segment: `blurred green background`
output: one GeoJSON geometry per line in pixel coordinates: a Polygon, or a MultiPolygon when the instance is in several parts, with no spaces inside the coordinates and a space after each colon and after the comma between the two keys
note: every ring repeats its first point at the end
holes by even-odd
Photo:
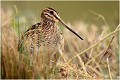
{"type": "Polygon", "coordinates": [[[89,12],[89,10],[91,10],[102,15],[106,20],[108,24],[108,26],[109,26],[113,29],[118,25],[119,21],[119,2],[117,1],[2,1],[2,8],[7,7],[8,7],[12,9],[14,9],[13,7],[15,4],[18,10],[19,14],[19,15],[23,15],[26,16],[30,15],[35,14],[37,18],[37,20],[38,22],[40,18],[40,14],[42,10],[46,7],[52,7],[59,12],[60,15],[62,19],[66,22],[74,23],[74,22],[78,21],[82,21],[89,24],[95,24],[99,27],[100,27],[105,24],[104,23],[102,19],[95,20],[98,16],[95,15],[89,12]]]}

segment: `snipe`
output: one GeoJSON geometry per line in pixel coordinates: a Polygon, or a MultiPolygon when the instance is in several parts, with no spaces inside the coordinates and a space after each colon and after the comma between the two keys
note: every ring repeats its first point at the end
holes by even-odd
{"type": "Polygon", "coordinates": [[[57,25],[58,22],[62,23],[65,27],[81,39],[83,40],[78,34],[67,26],[62,20],[59,15],[57,11],[50,7],[48,7],[44,9],[41,14],[41,22],[38,23],[29,28],[22,36],[20,40],[19,39],[18,50],[21,52],[26,51],[31,54],[37,54],[35,53],[39,54],[38,53],[42,54],[42,63],[49,64],[50,64],[51,57],[52,59],[53,57],[52,61],[56,63],[56,62],[58,58],[56,58],[57,51],[59,54],[59,50],[63,48],[64,44],[63,45],[64,41],[63,34],[59,27],[57,25]]]}

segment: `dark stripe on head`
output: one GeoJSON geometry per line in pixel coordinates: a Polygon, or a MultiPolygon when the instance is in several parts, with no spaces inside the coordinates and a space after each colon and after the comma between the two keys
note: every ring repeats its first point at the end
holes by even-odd
{"type": "Polygon", "coordinates": [[[47,7],[47,9],[55,11],[57,14],[58,12],[56,10],[51,7],[47,7]]]}

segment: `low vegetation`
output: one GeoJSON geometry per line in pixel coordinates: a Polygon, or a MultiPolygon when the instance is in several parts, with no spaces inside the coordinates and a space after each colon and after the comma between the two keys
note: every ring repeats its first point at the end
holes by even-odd
{"type": "MultiPolygon", "coordinates": [[[[111,30],[105,21],[105,20],[102,16],[96,13],[99,17],[100,18],[102,18],[105,23],[105,25],[100,27],[95,26],[97,25],[91,24],[93,25],[88,25],[87,23],[81,22],[80,21],[73,24],[67,23],[72,29],[76,30],[77,33],[81,35],[84,39],[83,41],[78,38],[73,34],[69,31],[61,26],[64,36],[65,40],[64,51],[63,51],[57,64],[53,70],[50,74],[48,73],[46,74],[51,75],[47,78],[68,79],[117,79],[119,75],[119,56],[118,47],[119,49],[118,40],[118,35],[119,27],[120,25],[113,27],[117,27],[113,30],[111,30]]],[[[44,78],[40,76],[42,75],[46,75],[40,72],[41,67],[40,69],[39,65],[43,65],[44,64],[39,64],[40,58],[41,57],[37,56],[38,57],[36,61],[34,66],[31,67],[28,63],[26,57],[24,57],[24,54],[20,55],[20,54],[17,49],[17,47],[18,41],[22,33],[30,26],[29,23],[30,23],[28,19],[24,16],[20,16],[18,12],[13,10],[7,9],[2,8],[2,25],[1,30],[2,28],[1,49],[1,78],[6,79],[27,79],[37,79],[44,78]]],[[[34,21],[38,20],[33,18],[32,20],[34,21]]],[[[92,12],[93,14],[96,12],[92,12]]]]}

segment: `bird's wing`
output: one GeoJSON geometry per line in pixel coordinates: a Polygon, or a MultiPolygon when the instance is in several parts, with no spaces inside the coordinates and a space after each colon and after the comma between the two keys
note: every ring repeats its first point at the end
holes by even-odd
{"type": "Polygon", "coordinates": [[[36,24],[29,28],[21,37],[18,43],[18,51],[21,51],[22,45],[24,41],[25,37],[26,39],[30,33],[34,33],[35,29],[39,29],[37,28],[41,27],[41,23],[36,23],[36,24]]]}

